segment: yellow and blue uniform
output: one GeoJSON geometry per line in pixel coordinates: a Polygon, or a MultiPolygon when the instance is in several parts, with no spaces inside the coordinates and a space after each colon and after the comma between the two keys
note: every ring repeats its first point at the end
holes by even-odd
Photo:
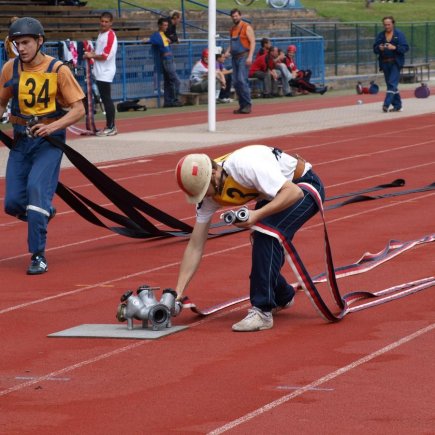
{"type": "MultiPolygon", "coordinates": [[[[38,122],[49,123],[63,116],[65,112],[61,109],[85,98],[83,92],[68,68],[61,68],[61,62],[49,56],[44,56],[42,62],[35,66],[24,64],[17,58],[5,64],[0,79],[0,104],[5,104],[12,97],[11,118],[14,131],[14,145],[9,154],[6,172],[5,212],[28,222],[28,241],[29,251],[33,254],[44,253],[46,244],[47,226],[52,207],[51,203],[57,186],[62,155],[62,151],[51,145],[44,137],[31,137],[26,134],[26,123],[34,117],[38,117],[38,122]]],[[[65,142],[65,130],[58,130],[52,135],[65,142]]]]}
{"type": "Polygon", "coordinates": [[[164,79],[164,106],[168,107],[180,105],[178,98],[179,96],[181,82],[176,72],[176,68],[170,43],[170,41],[164,32],[158,31],[152,34],[150,38],[150,42],[159,55],[160,66],[164,79]]]}

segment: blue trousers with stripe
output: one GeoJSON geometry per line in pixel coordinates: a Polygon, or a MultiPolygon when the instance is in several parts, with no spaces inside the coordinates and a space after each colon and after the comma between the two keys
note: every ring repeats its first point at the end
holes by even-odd
{"type": "Polygon", "coordinates": [[[386,95],[384,101],[384,106],[388,107],[391,105],[398,110],[402,107],[402,103],[398,88],[399,83],[400,79],[400,67],[394,62],[386,62],[381,65],[383,71],[387,89],[386,95]]]}
{"type": "MultiPolygon", "coordinates": [[[[254,230],[252,237],[252,264],[250,278],[250,300],[252,305],[266,312],[271,311],[274,307],[283,306],[293,298],[295,291],[291,285],[287,283],[280,271],[284,264],[285,260],[284,250],[277,239],[269,235],[254,230]]],[[[280,232],[290,242],[300,227],[318,212],[318,208],[311,195],[304,191],[304,197],[287,209],[264,219],[260,222],[272,229],[280,232]]],[[[325,197],[324,187],[318,176],[311,170],[302,177],[293,182],[303,182],[311,184],[319,193],[323,201],[325,197]]],[[[256,208],[262,208],[268,201],[261,201],[257,203],[256,208]]]]}
{"type": "MultiPolygon", "coordinates": [[[[14,125],[15,144],[10,152],[7,164],[6,177],[5,212],[27,222],[28,228],[28,243],[29,253],[44,253],[46,244],[48,220],[52,201],[58,182],[62,154],[61,150],[53,146],[43,138],[30,138],[24,135],[24,126],[14,125]]],[[[60,140],[65,141],[65,130],[54,135],[60,140]]]]}

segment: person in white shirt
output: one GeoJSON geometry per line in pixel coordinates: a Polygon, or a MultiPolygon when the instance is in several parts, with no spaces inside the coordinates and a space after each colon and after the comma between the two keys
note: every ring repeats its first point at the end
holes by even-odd
{"type": "MultiPolygon", "coordinates": [[[[207,48],[202,51],[202,55],[200,60],[196,62],[192,69],[190,77],[190,91],[200,93],[208,91],[208,63],[209,51],[207,48]]],[[[221,88],[225,88],[226,84],[226,80],[224,75],[222,71],[216,69],[216,99],[218,99],[221,88]]]]}
{"type": "Polygon", "coordinates": [[[250,276],[250,299],[252,308],[244,319],[233,325],[233,331],[255,331],[272,328],[273,322],[272,313],[291,306],[294,300],[295,290],[285,279],[280,272],[285,260],[284,248],[276,236],[280,234],[281,240],[291,241],[302,225],[318,212],[318,205],[312,194],[298,186],[298,182],[308,184],[317,192],[320,199],[324,202],[325,194],[322,182],[312,169],[312,165],[297,155],[287,154],[276,148],[263,145],[251,145],[239,149],[221,158],[212,160],[205,154],[189,154],[180,160],[176,168],[176,177],[178,185],[186,193],[188,203],[197,204],[197,215],[195,225],[182,259],[176,288],[178,299],[182,298],[183,293],[199,267],[213,214],[222,206],[240,206],[252,200],[256,201],[255,209],[249,209],[247,221],[233,223],[238,227],[252,229],[252,264],[250,276]]]}
{"type": "Polygon", "coordinates": [[[103,12],[100,17],[100,32],[96,42],[94,51],[86,51],[84,55],[85,59],[93,59],[94,63],[93,72],[106,114],[106,127],[97,133],[98,136],[112,136],[117,134],[117,130],[115,124],[115,107],[111,95],[111,84],[115,76],[116,70],[117,37],[112,28],[113,22],[113,15],[109,12],[103,12]]]}

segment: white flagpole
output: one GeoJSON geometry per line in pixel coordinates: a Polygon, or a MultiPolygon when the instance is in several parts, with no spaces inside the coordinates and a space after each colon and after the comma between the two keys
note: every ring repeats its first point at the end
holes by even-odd
{"type": "Polygon", "coordinates": [[[209,52],[208,65],[208,123],[210,133],[216,131],[216,0],[210,0],[208,8],[208,26],[209,24],[208,37],[209,42],[208,48],[209,52]]]}

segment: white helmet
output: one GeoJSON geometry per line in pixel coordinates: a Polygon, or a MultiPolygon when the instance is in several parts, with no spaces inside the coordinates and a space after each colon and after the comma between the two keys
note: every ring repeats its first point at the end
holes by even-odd
{"type": "Polygon", "coordinates": [[[195,204],[202,201],[206,193],[210,183],[212,175],[212,166],[211,159],[205,154],[189,154],[182,158],[177,164],[175,173],[178,185],[187,194],[187,202],[195,204]]]}

